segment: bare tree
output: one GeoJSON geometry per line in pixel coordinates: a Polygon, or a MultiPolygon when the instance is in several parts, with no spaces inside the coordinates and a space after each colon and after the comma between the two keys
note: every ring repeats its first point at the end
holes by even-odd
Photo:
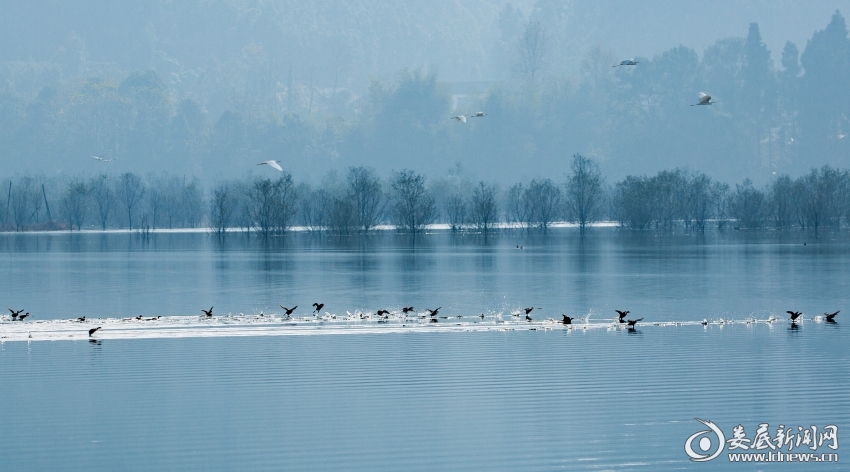
{"type": "Polygon", "coordinates": [[[181,210],[181,214],[183,218],[184,225],[191,228],[194,228],[200,225],[204,215],[203,208],[204,207],[203,196],[200,183],[196,177],[189,184],[182,187],[180,195],[181,210]]]}
{"type": "Polygon", "coordinates": [[[42,195],[34,179],[29,176],[24,176],[19,178],[17,184],[12,187],[10,193],[11,209],[11,213],[15,226],[16,231],[23,231],[25,226],[34,219],[37,221],[42,202],[42,195]]]}
{"type": "Polygon", "coordinates": [[[393,209],[397,227],[408,232],[413,233],[421,231],[436,218],[436,208],[433,196],[425,188],[425,177],[410,170],[403,170],[395,175],[391,185],[393,193],[393,209]]]}
{"type": "Polygon", "coordinates": [[[571,166],[572,173],[567,180],[566,189],[566,204],[569,216],[574,221],[578,222],[580,228],[583,232],[586,226],[596,218],[601,207],[603,194],[601,173],[596,162],[575,153],[571,166]]]}
{"type": "Polygon", "coordinates": [[[88,214],[89,206],[89,193],[88,188],[84,181],[76,178],[69,183],[60,201],[61,210],[69,224],[69,230],[73,231],[74,223],[79,231],[88,214]]]}
{"type": "Polygon", "coordinates": [[[444,200],[444,210],[453,233],[459,231],[463,226],[466,223],[468,210],[466,201],[463,196],[458,192],[454,192],[444,200]]]}
{"type": "Polygon", "coordinates": [[[116,184],[115,194],[122,205],[122,208],[126,210],[128,218],[128,228],[132,231],[132,217],[133,211],[141,202],[145,194],[145,188],[141,179],[135,173],[127,172],[120,175],[116,184]]]}
{"type": "Polygon", "coordinates": [[[525,188],[521,183],[517,183],[509,189],[507,197],[507,212],[506,212],[508,220],[515,223],[519,223],[524,230],[530,225],[530,218],[529,209],[525,201],[525,188]]]}
{"type": "Polygon", "coordinates": [[[491,184],[485,184],[482,180],[475,188],[472,195],[470,209],[470,216],[477,229],[482,232],[486,239],[493,226],[497,222],[498,214],[498,205],[496,199],[497,192],[495,186],[491,184]]]}
{"type": "Polygon", "coordinates": [[[529,222],[536,224],[545,235],[550,225],[560,215],[562,204],[562,193],[558,186],[553,183],[550,179],[543,179],[541,180],[532,180],[523,193],[523,200],[527,209],[526,212],[529,222]]]}
{"type": "Polygon", "coordinates": [[[773,226],[778,229],[785,229],[791,227],[795,219],[794,213],[795,209],[793,198],[794,187],[792,179],[787,175],[781,175],[770,184],[767,199],[767,212],[769,213],[773,226]]]}
{"type": "Polygon", "coordinates": [[[105,174],[101,174],[90,181],[89,189],[92,198],[94,202],[98,220],[102,230],[105,230],[110,217],[115,207],[115,197],[109,177],[105,174]]]}
{"type": "Polygon", "coordinates": [[[236,206],[236,200],[233,196],[230,187],[225,183],[214,189],[210,204],[209,222],[212,231],[218,235],[223,235],[229,226],[233,212],[236,206]]]}
{"type": "Polygon", "coordinates": [[[295,214],[296,208],[296,199],[295,190],[290,174],[286,173],[276,181],[268,179],[258,179],[249,188],[247,192],[247,211],[252,225],[258,233],[265,238],[275,233],[283,233],[287,231],[295,214]]]}
{"type": "Polygon", "coordinates": [[[764,220],[764,212],[765,200],[764,193],[754,188],[750,179],[745,179],[742,184],[736,184],[736,191],[730,195],[728,207],[732,217],[736,219],[738,228],[757,228],[761,227],[764,220]]]}
{"type": "Polygon", "coordinates": [[[549,41],[548,36],[539,21],[529,21],[526,25],[517,47],[517,59],[515,65],[516,73],[527,83],[531,86],[535,86],[540,76],[546,65],[549,54],[549,41]]]}
{"type": "Polygon", "coordinates": [[[348,191],[353,202],[357,226],[362,232],[367,232],[381,221],[386,203],[380,179],[373,170],[362,167],[350,167],[347,177],[348,191]]]}

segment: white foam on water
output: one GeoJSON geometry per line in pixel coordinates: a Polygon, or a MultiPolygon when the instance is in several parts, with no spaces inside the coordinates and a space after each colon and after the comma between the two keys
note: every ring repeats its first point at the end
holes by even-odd
{"type": "MultiPolygon", "coordinates": [[[[279,315],[228,315],[211,317],[175,316],[152,318],[88,318],[83,322],[75,320],[52,320],[12,321],[7,315],[0,320],[0,342],[13,341],[80,340],[212,337],[316,335],[332,334],[363,334],[437,332],[481,332],[527,330],[627,330],[627,326],[612,320],[589,321],[565,325],[558,320],[550,319],[529,322],[501,313],[487,315],[482,319],[478,316],[437,318],[437,322],[426,316],[392,314],[386,319],[358,312],[344,315],[326,314],[320,316],[287,317],[279,315]],[[97,327],[101,328],[90,337],[87,331],[97,327]]],[[[771,324],[784,322],[773,319],[721,320],[703,321],[667,321],[661,322],[643,321],[638,324],[638,331],[645,328],[688,326],[710,326],[771,324]]]]}

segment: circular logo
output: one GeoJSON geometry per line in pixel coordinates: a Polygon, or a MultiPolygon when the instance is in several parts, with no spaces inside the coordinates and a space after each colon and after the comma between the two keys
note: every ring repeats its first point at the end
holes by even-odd
{"type": "Polygon", "coordinates": [[[712,460],[720,455],[724,448],[725,442],[725,437],[719,427],[713,422],[694,418],[709,428],[708,430],[699,431],[690,436],[686,441],[684,445],[685,452],[689,456],[691,461],[700,462],[708,461],[712,460]],[[717,448],[714,452],[709,454],[708,451],[714,447],[712,439],[708,434],[713,433],[717,440],[717,448]],[[704,455],[693,450],[693,442],[699,437],[698,446],[704,455]]]}

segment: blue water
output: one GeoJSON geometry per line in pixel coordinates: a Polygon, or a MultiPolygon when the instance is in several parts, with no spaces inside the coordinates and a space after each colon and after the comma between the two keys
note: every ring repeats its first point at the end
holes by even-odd
{"type": "MultiPolygon", "coordinates": [[[[505,312],[533,305],[536,320],[567,314],[610,320],[616,307],[646,319],[633,333],[622,329],[520,329],[497,332],[423,332],[202,338],[0,342],[0,469],[11,470],[661,470],[719,468],[762,470],[771,465],[729,465],[724,454],[707,465],[690,462],[683,448],[686,437],[704,428],[694,417],[715,421],[730,438],[734,426],[742,424],[752,439],[759,423],[797,427],[838,425],[840,444],[850,423],[850,340],[841,317],[850,314],[850,241],[843,235],[709,233],[704,236],[636,234],[601,229],[583,240],[568,230],[543,238],[516,233],[484,241],[435,234],[415,243],[389,234],[344,241],[296,235],[271,245],[234,236],[222,244],[205,234],[158,234],[146,242],[135,235],[0,235],[0,295],[6,305],[29,310],[35,320],[163,314],[193,316],[213,304],[217,313],[278,313],[277,304],[307,306],[323,300],[329,313],[413,305],[420,309],[440,307],[448,315],[505,312]],[[794,327],[786,321],[785,309],[804,311],[806,320],[794,327]],[[653,322],[703,320],[711,325],[654,326],[653,322]],[[841,309],[836,325],[811,317],[841,309]],[[766,319],[773,314],[779,322],[744,324],[745,317],[766,319]]],[[[841,463],[785,467],[800,470],[842,470],[841,463]]],[[[0,334],[12,324],[2,320],[0,334]]]]}

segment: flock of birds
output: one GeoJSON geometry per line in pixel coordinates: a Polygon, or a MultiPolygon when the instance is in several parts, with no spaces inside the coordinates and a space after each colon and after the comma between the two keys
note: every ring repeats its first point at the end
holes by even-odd
{"type": "MultiPolygon", "coordinates": [[[[439,319],[448,319],[448,316],[438,316],[442,307],[417,312],[413,306],[407,306],[402,308],[400,313],[384,309],[378,310],[374,315],[367,313],[348,314],[343,320],[375,320],[379,323],[388,323],[391,315],[398,315],[397,319],[406,320],[412,315],[421,320],[427,319],[431,323],[437,323],[439,319]]],[[[628,319],[630,311],[616,310],[617,317],[614,321],[615,325],[624,326],[630,331],[635,331],[637,326],[644,318],[628,319]]],[[[534,309],[540,310],[540,307],[527,307],[510,313],[513,317],[518,318],[525,314],[525,322],[532,322],[531,314],[534,309]]],[[[575,320],[582,320],[587,322],[590,315],[585,316],[584,318],[572,317],[562,314],[562,320],[558,321],[548,317],[548,321],[571,326],[575,320]]],[[[16,310],[7,307],[11,314],[11,320],[19,322],[30,316],[30,313],[23,310],[16,310]]],[[[796,328],[796,323],[804,318],[802,312],[789,310],[790,320],[792,328],[796,328]]],[[[290,320],[297,309],[297,305],[290,308],[280,305],[284,312],[285,318],[280,318],[284,321],[290,320]]],[[[147,318],[141,315],[125,319],[125,321],[158,321],[162,316],[147,318]]],[[[827,323],[836,323],[835,318],[841,310],[831,313],[824,313],[823,320],[827,323]]],[[[313,303],[312,317],[319,317],[325,303],[313,303]]],[[[209,309],[202,309],[202,318],[212,318],[214,306],[209,309]]],[[[98,326],[88,330],[88,336],[91,337],[103,327],[98,326]]],[[[725,320],[721,318],[719,324],[733,323],[733,320],[725,320]]],[[[77,322],[85,322],[87,317],[83,316],[76,319],[77,322]]],[[[482,314],[473,316],[482,320],[486,317],[482,314]]],[[[338,316],[328,314],[328,318],[336,320],[338,316]]],[[[771,323],[777,320],[772,316],[766,322],[771,323]]],[[[701,323],[704,327],[710,323],[705,319],[701,323]]],[[[265,317],[262,311],[258,317],[265,317]]],[[[747,320],[746,324],[750,324],[753,320],[747,320]]],[[[459,315],[455,318],[464,318],[459,315]]]]}

